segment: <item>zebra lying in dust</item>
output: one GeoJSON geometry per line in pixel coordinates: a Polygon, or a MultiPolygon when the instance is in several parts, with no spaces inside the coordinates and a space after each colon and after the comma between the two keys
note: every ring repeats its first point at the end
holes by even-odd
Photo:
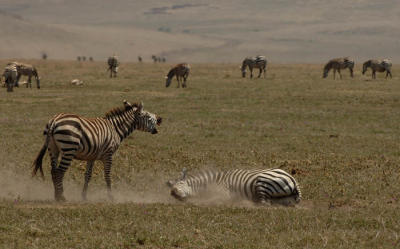
{"type": "Polygon", "coordinates": [[[391,79],[392,77],[391,69],[392,67],[392,62],[388,59],[385,59],[381,60],[370,60],[366,61],[363,65],[363,69],[362,74],[364,75],[368,68],[370,67],[372,71],[372,78],[375,79],[376,79],[376,72],[385,72],[386,70],[386,79],[389,75],[391,79]]]}
{"type": "Polygon", "coordinates": [[[177,86],[179,89],[181,80],[183,78],[182,88],[183,88],[187,87],[186,82],[188,75],[189,77],[190,69],[191,69],[189,64],[187,63],[182,63],[173,67],[169,72],[165,78],[166,78],[166,87],[169,87],[173,78],[175,75],[178,82],[178,86],[177,86]]]}
{"type": "Polygon", "coordinates": [[[333,69],[333,75],[335,80],[336,70],[339,74],[341,80],[342,79],[341,70],[341,69],[345,69],[348,68],[350,72],[350,76],[353,77],[353,69],[355,64],[353,60],[348,57],[342,57],[344,58],[339,58],[331,59],[324,67],[323,74],[323,78],[325,78],[327,77],[330,70],[333,69]]]}
{"type": "Polygon", "coordinates": [[[258,78],[260,78],[262,71],[263,73],[265,78],[267,63],[266,57],[265,56],[257,55],[259,56],[252,57],[248,57],[243,60],[241,68],[242,73],[242,77],[245,78],[246,76],[246,68],[248,67],[250,71],[250,78],[254,77],[253,76],[253,68],[257,68],[260,70],[259,73],[258,78]]]}
{"type": "Polygon", "coordinates": [[[105,117],[93,118],[87,118],[72,114],[59,113],[49,120],[44,131],[45,139],[44,143],[33,164],[32,177],[40,170],[42,177],[44,176],[42,166],[42,160],[48,148],[51,160],[51,171],[52,179],[55,191],[55,197],[56,201],[65,201],[63,194],[63,178],[73,159],[87,161],[84,187],[82,193],[82,197],[85,201],[88,185],[92,175],[92,169],[95,161],[100,160],[104,165],[104,175],[107,186],[109,198],[112,199],[111,190],[111,182],[110,173],[112,165],[112,158],[122,141],[135,130],[146,132],[153,134],[157,133],[157,125],[161,125],[162,119],[154,114],[143,110],[143,104],[131,104],[124,100],[124,106],[115,108],[105,114],[105,117]],[[61,161],[57,163],[61,155],[61,161]]]}
{"type": "Polygon", "coordinates": [[[186,169],[183,169],[181,179],[169,181],[167,183],[171,190],[171,194],[178,200],[184,200],[205,191],[211,185],[215,185],[223,188],[231,194],[247,199],[256,203],[267,204],[274,204],[291,205],[299,203],[301,199],[301,192],[298,184],[292,176],[283,170],[279,169],[255,169],[249,170],[237,169],[225,171],[203,171],[197,174],[192,174],[188,175],[186,169]]]}

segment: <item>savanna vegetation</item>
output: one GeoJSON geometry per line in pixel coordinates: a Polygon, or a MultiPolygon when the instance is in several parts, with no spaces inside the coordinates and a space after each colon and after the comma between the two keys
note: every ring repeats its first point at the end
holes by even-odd
{"type": "Polygon", "coordinates": [[[355,79],[350,78],[348,72],[343,72],[343,80],[322,79],[322,65],[297,64],[293,65],[269,65],[266,79],[243,79],[237,64],[193,64],[186,89],[177,89],[175,81],[166,89],[164,77],[172,65],[143,63],[122,63],[117,78],[109,79],[105,62],[48,61],[26,61],[38,67],[42,89],[18,87],[12,93],[7,93],[5,88],[0,88],[0,248],[395,248],[400,247],[400,178],[399,159],[400,87],[397,66],[393,68],[393,80],[385,80],[383,75],[378,75],[378,80],[371,80],[370,73],[362,77],[360,66],[356,64],[355,79]],[[107,198],[101,163],[96,163],[93,177],[89,187],[88,203],[80,200],[85,163],[75,160],[65,176],[66,203],[54,203],[48,154],[44,162],[46,180],[30,178],[32,163],[44,140],[42,133],[47,121],[55,114],[61,112],[77,113],[86,116],[101,116],[111,108],[122,105],[124,99],[131,102],[142,101],[145,109],[163,117],[163,122],[156,135],[136,131],[123,143],[114,157],[112,173],[115,202],[110,202],[107,198]],[[171,197],[165,183],[168,179],[177,178],[183,166],[192,171],[207,168],[229,169],[234,168],[281,168],[293,174],[302,187],[303,201],[296,207],[263,207],[244,202],[190,201],[182,204],[171,197]],[[75,78],[83,80],[83,86],[73,86],[68,83],[75,78]]]}

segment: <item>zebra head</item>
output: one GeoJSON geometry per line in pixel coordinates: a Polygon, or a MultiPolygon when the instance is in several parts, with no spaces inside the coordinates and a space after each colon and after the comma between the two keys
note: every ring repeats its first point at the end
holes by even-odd
{"type": "Polygon", "coordinates": [[[125,108],[135,108],[134,113],[134,128],[145,132],[149,132],[153,134],[157,134],[158,132],[156,127],[157,125],[161,125],[163,119],[155,114],[154,114],[147,111],[143,110],[143,103],[135,104],[131,104],[125,100],[124,101],[125,108]]]}
{"type": "Polygon", "coordinates": [[[325,65],[323,72],[323,78],[326,78],[327,77],[329,72],[331,68],[331,66],[329,63],[325,65]]]}
{"type": "Polygon", "coordinates": [[[187,171],[185,167],[182,171],[182,175],[179,179],[175,180],[171,180],[167,182],[167,185],[170,187],[171,191],[171,195],[175,197],[177,199],[183,201],[187,199],[191,194],[192,189],[191,188],[186,180],[187,171]]]}
{"type": "Polygon", "coordinates": [[[370,66],[371,62],[370,60],[368,61],[364,63],[363,62],[363,67],[362,74],[364,75],[367,70],[368,67],[370,66]]]}
{"type": "Polygon", "coordinates": [[[246,76],[246,70],[248,62],[246,57],[246,59],[242,62],[242,66],[240,68],[242,73],[242,77],[245,78],[246,76]]]}

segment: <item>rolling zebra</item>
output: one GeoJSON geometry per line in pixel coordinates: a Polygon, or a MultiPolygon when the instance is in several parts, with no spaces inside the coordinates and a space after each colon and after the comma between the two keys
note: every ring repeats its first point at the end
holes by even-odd
{"type": "Polygon", "coordinates": [[[253,76],[253,68],[257,68],[260,70],[259,73],[258,78],[260,78],[262,71],[263,73],[265,78],[267,63],[266,57],[264,56],[259,56],[261,55],[254,57],[248,57],[243,60],[241,68],[242,73],[242,77],[245,78],[246,76],[246,68],[248,67],[250,71],[250,78],[254,77],[253,76]]]}
{"type": "Polygon", "coordinates": [[[114,55],[111,57],[109,57],[107,61],[108,67],[107,71],[110,71],[110,78],[115,77],[117,77],[118,68],[119,64],[119,62],[117,58],[118,57],[114,55]]]}
{"type": "Polygon", "coordinates": [[[33,166],[32,177],[40,170],[42,177],[44,176],[42,166],[42,160],[48,148],[51,160],[51,169],[52,179],[55,191],[55,199],[58,201],[65,201],[63,194],[63,177],[73,159],[87,161],[85,180],[81,198],[86,199],[86,194],[89,182],[91,178],[93,165],[96,160],[102,161],[104,165],[104,174],[108,192],[109,198],[112,199],[111,190],[111,181],[110,174],[112,163],[112,157],[115,152],[123,140],[135,130],[157,134],[156,126],[161,124],[162,119],[154,114],[143,110],[143,104],[132,104],[124,100],[124,107],[115,108],[105,114],[105,117],[99,118],[85,118],[77,115],[61,113],[56,115],[48,122],[45,131],[44,129],[45,142],[32,165],[33,166]],[[57,165],[59,156],[61,156],[61,160],[57,168],[57,165]]]}
{"type": "Polygon", "coordinates": [[[390,78],[392,78],[391,67],[392,69],[392,62],[388,59],[385,59],[381,60],[370,60],[366,61],[363,65],[363,69],[362,74],[364,75],[368,68],[370,67],[372,71],[372,78],[375,79],[376,79],[376,72],[385,72],[386,70],[386,79],[390,74],[390,78]]]}
{"type": "Polygon", "coordinates": [[[168,181],[167,183],[171,190],[171,195],[180,200],[184,200],[205,190],[211,185],[216,185],[222,187],[231,193],[247,199],[257,203],[270,203],[291,204],[300,202],[301,198],[301,194],[299,186],[295,179],[286,172],[280,169],[257,169],[249,170],[237,169],[225,171],[204,171],[197,174],[187,175],[186,169],[183,169],[181,178],[175,181],[168,181]]]}
{"type": "Polygon", "coordinates": [[[22,75],[23,76],[24,75],[28,77],[28,79],[26,87],[28,88],[28,87],[32,88],[31,78],[34,76],[36,80],[36,84],[38,89],[40,89],[40,78],[38,74],[37,69],[33,66],[32,65],[18,62],[11,62],[7,64],[10,65],[15,65],[18,73],[16,81],[16,86],[19,86],[19,81],[22,75]]]}
{"type": "Polygon", "coordinates": [[[3,74],[4,79],[5,77],[5,85],[7,88],[7,92],[12,92],[13,90],[13,88],[16,84],[18,76],[18,73],[17,68],[15,64],[8,64],[5,68],[3,74]]]}
{"type": "Polygon", "coordinates": [[[187,63],[182,63],[173,67],[169,72],[165,78],[166,78],[166,87],[169,87],[173,78],[175,75],[178,82],[178,88],[180,87],[181,79],[183,78],[182,88],[183,88],[187,87],[186,82],[188,75],[189,77],[190,69],[191,69],[189,64],[187,63]]]}
{"type": "Polygon", "coordinates": [[[342,79],[341,70],[341,69],[345,69],[348,68],[350,72],[350,76],[353,77],[353,69],[355,64],[353,60],[348,57],[344,57],[342,58],[338,58],[332,59],[324,66],[323,77],[324,78],[326,78],[327,77],[330,70],[333,69],[333,75],[335,80],[335,78],[336,70],[339,74],[341,80],[342,79]]]}

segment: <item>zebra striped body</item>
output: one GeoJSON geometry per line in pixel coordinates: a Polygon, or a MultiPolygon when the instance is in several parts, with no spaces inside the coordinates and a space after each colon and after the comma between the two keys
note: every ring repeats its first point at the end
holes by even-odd
{"type": "Polygon", "coordinates": [[[108,69],[110,72],[110,78],[115,77],[117,77],[117,74],[118,70],[119,62],[116,56],[111,56],[113,57],[109,57],[107,61],[108,65],[108,69]]]}
{"type": "Polygon", "coordinates": [[[341,69],[345,69],[348,68],[350,72],[350,76],[353,77],[353,69],[355,64],[353,60],[348,57],[345,57],[341,58],[336,58],[331,60],[324,66],[323,77],[324,78],[326,78],[327,77],[330,70],[333,69],[334,74],[334,78],[335,80],[336,70],[339,74],[341,80],[342,79],[341,70],[341,69]]]}
{"type": "Polygon", "coordinates": [[[363,69],[362,74],[366,74],[365,73],[369,67],[371,68],[372,72],[372,78],[375,79],[376,79],[376,72],[385,72],[386,70],[386,79],[389,75],[391,79],[392,77],[391,69],[392,67],[392,62],[388,59],[385,59],[381,60],[370,60],[366,61],[363,65],[363,69]]]}
{"type": "Polygon", "coordinates": [[[183,78],[182,88],[183,86],[183,88],[187,87],[186,82],[188,75],[189,77],[190,69],[191,69],[189,64],[187,63],[181,63],[172,68],[169,72],[166,77],[166,87],[169,87],[173,78],[175,75],[178,82],[178,88],[180,87],[181,79],[183,78]]]}
{"type": "Polygon", "coordinates": [[[87,166],[85,176],[85,183],[82,194],[82,198],[86,199],[86,193],[91,176],[94,161],[99,160],[103,162],[104,166],[105,178],[110,197],[111,199],[111,183],[110,174],[112,163],[112,156],[123,140],[125,138],[136,129],[154,134],[157,133],[156,125],[161,125],[161,118],[149,112],[142,110],[142,104],[131,104],[124,101],[124,108],[116,108],[109,112],[102,118],[86,118],[73,114],[68,114],[62,113],[55,116],[49,121],[44,132],[46,137],[45,142],[34,163],[33,176],[39,168],[43,177],[42,160],[47,148],[48,148],[51,159],[51,170],[52,178],[55,190],[55,199],[59,201],[65,200],[63,193],[63,178],[64,174],[70,165],[73,159],[87,161],[87,166]],[[58,168],[57,165],[59,156],[62,156],[58,168]]]}
{"type": "Polygon", "coordinates": [[[258,78],[260,78],[262,71],[264,74],[264,78],[265,78],[267,63],[266,57],[264,56],[259,56],[261,55],[254,57],[248,57],[243,60],[241,69],[242,73],[242,77],[245,78],[246,76],[246,68],[248,67],[250,71],[250,78],[254,77],[253,76],[253,68],[257,68],[260,70],[259,73],[258,78]]]}
{"type": "Polygon", "coordinates": [[[34,76],[36,80],[37,88],[40,89],[40,78],[38,75],[37,69],[33,66],[32,65],[18,62],[10,62],[12,63],[8,63],[8,65],[15,65],[17,69],[18,74],[16,82],[16,85],[19,86],[19,81],[22,75],[23,76],[27,76],[28,78],[27,84],[26,86],[28,89],[28,85],[31,89],[32,87],[31,79],[33,75],[34,76]]]}
{"type": "Polygon", "coordinates": [[[177,181],[169,181],[168,184],[171,189],[171,194],[178,199],[183,200],[189,197],[194,196],[202,191],[206,190],[208,186],[213,185],[221,186],[229,192],[257,203],[268,203],[284,199],[291,199],[297,203],[301,200],[301,194],[299,186],[294,178],[286,172],[280,169],[255,169],[251,170],[235,169],[234,170],[222,171],[206,171],[196,174],[186,176],[185,170],[183,173],[183,177],[177,181]]]}
{"type": "Polygon", "coordinates": [[[3,74],[3,75],[5,79],[5,84],[7,88],[7,92],[12,92],[13,90],[13,88],[16,84],[18,75],[17,68],[15,64],[8,64],[5,68],[3,74]]]}

